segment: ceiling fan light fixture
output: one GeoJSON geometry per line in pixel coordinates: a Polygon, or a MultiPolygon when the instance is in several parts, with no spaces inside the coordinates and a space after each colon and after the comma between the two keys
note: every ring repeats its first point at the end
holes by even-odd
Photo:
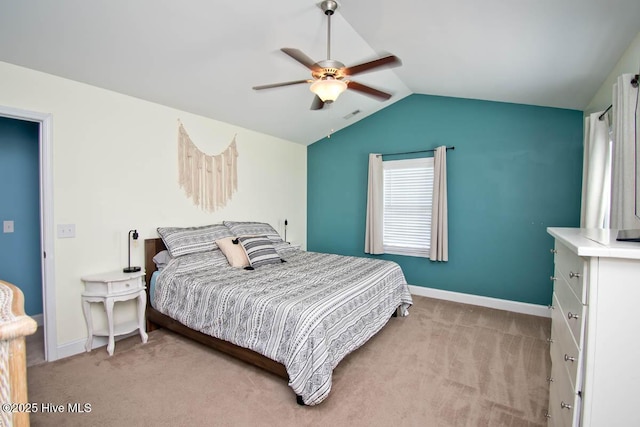
{"type": "Polygon", "coordinates": [[[340,94],[347,89],[347,85],[344,81],[331,78],[323,78],[315,81],[310,87],[311,92],[315,93],[324,103],[330,103],[336,100],[340,94]]]}
{"type": "Polygon", "coordinates": [[[338,8],[338,3],[334,0],[322,0],[319,6],[327,17],[327,54],[326,59],[316,62],[301,51],[293,48],[284,48],[280,50],[311,71],[311,79],[306,79],[258,86],[254,86],[253,90],[259,90],[300,84],[311,83],[310,91],[315,94],[310,110],[321,110],[325,105],[334,102],[342,92],[348,89],[384,101],[390,99],[392,95],[352,80],[351,77],[357,74],[368,72],[381,67],[392,67],[401,65],[401,60],[393,55],[389,55],[349,67],[338,61],[331,59],[331,17],[338,8]]]}

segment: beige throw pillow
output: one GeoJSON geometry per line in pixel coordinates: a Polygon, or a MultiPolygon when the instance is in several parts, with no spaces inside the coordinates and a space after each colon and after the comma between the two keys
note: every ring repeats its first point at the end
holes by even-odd
{"type": "Polygon", "coordinates": [[[236,237],[228,237],[216,241],[216,243],[220,249],[226,257],[230,266],[242,268],[250,265],[247,255],[241,244],[234,244],[233,241],[236,237]]]}

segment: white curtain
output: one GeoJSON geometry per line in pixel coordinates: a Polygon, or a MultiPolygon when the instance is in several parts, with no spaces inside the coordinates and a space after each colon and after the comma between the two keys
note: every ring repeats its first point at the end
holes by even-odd
{"type": "Polygon", "coordinates": [[[609,120],[608,115],[601,112],[591,114],[585,118],[584,133],[583,177],[582,192],[581,221],[581,228],[608,228],[611,198],[611,155],[609,131],[609,120]],[[599,116],[603,116],[601,121],[599,116]]]}
{"type": "Polygon", "coordinates": [[[431,261],[448,261],[448,235],[447,212],[447,193],[446,158],[446,146],[440,146],[435,149],[434,160],[434,182],[432,207],[431,228],[430,257],[431,261]]]}
{"type": "Polygon", "coordinates": [[[383,242],[383,181],[383,170],[382,155],[378,154],[369,154],[368,188],[367,199],[366,224],[365,237],[365,248],[363,252],[373,254],[380,254],[384,253],[383,242]]]}
{"type": "Polygon", "coordinates": [[[640,228],[640,220],[635,216],[636,190],[636,121],[638,112],[637,107],[638,88],[631,85],[632,74],[625,74],[619,77],[613,89],[613,147],[611,223],[611,227],[617,229],[630,229],[640,228]]]}

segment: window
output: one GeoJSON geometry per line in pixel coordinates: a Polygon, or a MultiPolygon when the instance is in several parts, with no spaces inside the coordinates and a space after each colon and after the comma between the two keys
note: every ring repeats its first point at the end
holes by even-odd
{"type": "Polygon", "coordinates": [[[414,256],[429,257],[434,169],[433,157],[416,159],[383,161],[384,200],[383,223],[383,244],[385,253],[414,256]]]}

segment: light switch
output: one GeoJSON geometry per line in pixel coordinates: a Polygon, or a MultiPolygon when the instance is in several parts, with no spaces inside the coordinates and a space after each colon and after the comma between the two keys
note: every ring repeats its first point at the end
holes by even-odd
{"type": "Polygon", "coordinates": [[[74,238],[75,236],[75,224],[58,224],[57,228],[57,232],[58,238],[74,238]]]}
{"type": "Polygon", "coordinates": [[[14,221],[12,220],[6,220],[4,221],[3,222],[3,233],[13,233],[14,231],[14,221]]]}

